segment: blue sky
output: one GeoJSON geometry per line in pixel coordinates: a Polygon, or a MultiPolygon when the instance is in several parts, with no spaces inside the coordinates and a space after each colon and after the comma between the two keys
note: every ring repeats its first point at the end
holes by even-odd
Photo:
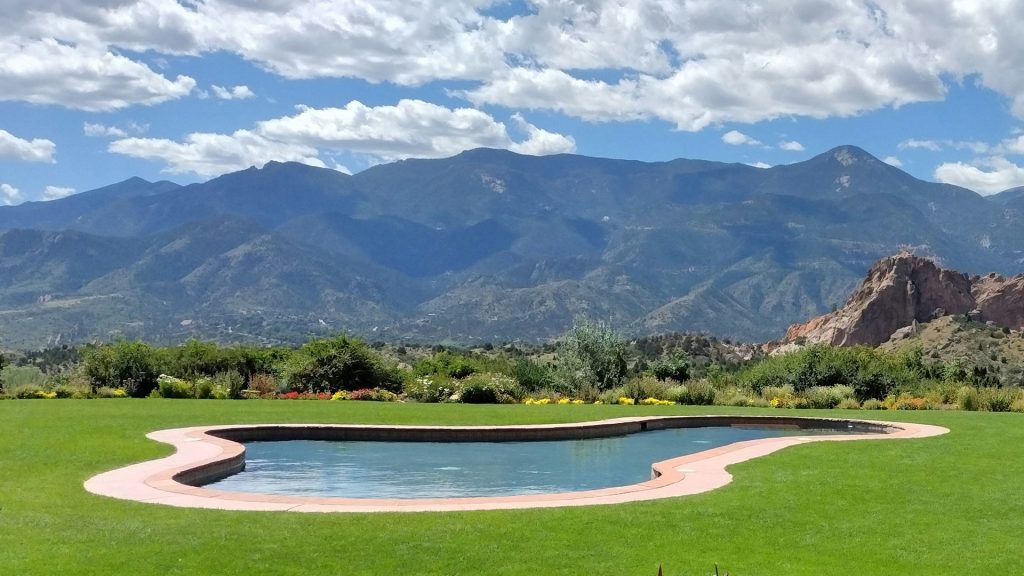
{"type": "Polygon", "coordinates": [[[839,144],[855,144],[922,179],[950,182],[987,194],[1024,184],[1024,72],[1017,64],[1024,60],[1024,4],[980,0],[969,4],[926,0],[891,2],[754,1],[724,9],[716,1],[612,0],[549,1],[411,0],[57,0],[47,3],[13,0],[0,24],[0,132],[0,205],[55,198],[137,176],[188,183],[272,160],[295,160],[351,172],[404,157],[443,157],[477,146],[501,147],[528,154],[572,153],[647,161],[689,157],[767,166],[802,161],[839,144]]]}

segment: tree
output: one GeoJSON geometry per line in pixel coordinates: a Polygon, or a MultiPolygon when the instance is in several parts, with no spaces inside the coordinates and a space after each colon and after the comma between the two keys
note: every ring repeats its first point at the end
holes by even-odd
{"type": "Polygon", "coordinates": [[[360,340],[343,336],[333,338],[312,340],[296,351],[286,363],[283,372],[284,379],[292,390],[308,392],[335,392],[339,390],[354,390],[379,387],[395,392],[401,391],[402,378],[396,369],[386,365],[381,357],[360,340]]]}
{"type": "Polygon", "coordinates": [[[590,387],[606,390],[620,385],[627,374],[626,343],[622,337],[608,325],[602,322],[593,322],[583,318],[577,318],[572,328],[559,340],[557,348],[558,362],[555,378],[556,383],[568,391],[574,392],[590,387]]]}
{"type": "Polygon", "coordinates": [[[83,362],[85,373],[94,389],[105,387],[124,389],[129,395],[137,397],[147,396],[157,385],[158,372],[153,349],[148,345],[140,341],[130,342],[121,340],[112,344],[93,347],[85,350],[83,362]]]}

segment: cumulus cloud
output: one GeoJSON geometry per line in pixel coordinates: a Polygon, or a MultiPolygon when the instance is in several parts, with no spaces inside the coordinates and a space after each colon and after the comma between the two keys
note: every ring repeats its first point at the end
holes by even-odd
{"type": "Polygon", "coordinates": [[[45,188],[42,195],[43,200],[49,201],[50,200],[54,200],[66,197],[76,192],[76,188],[53,186],[52,185],[45,188]]]}
{"type": "Polygon", "coordinates": [[[894,156],[886,156],[882,161],[892,166],[899,168],[903,166],[902,161],[898,157],[894,156]]]}
{"type": "Polygon", "coordinates": [[[781,150],[797,152],[805,151],[805,148],[800,142],[796,141],[781,141],[778,146],[781,150]]]}
{"type": "Polygon", "coordinates": [[[736,130],[732,130],[722,135],[721,139],[724,143],[735,146],[744,145],[760,145],[761,142],[743,133],[736,130]]]}
{"type": "Polygon", "coordinates": [[[995,194],[1008,189],[1024,185],[1024,168],[1012,162],[1001,156],[994,156],[971,163],[958,162],[952,163],[943,163],[936,168],[934,174],[935,179],[941,182],[957,185],[973,190],[983,195],[995,194]]]}
{"type": "Polygon", "coordinates": [[[58,40],[22,41],[0,51],[0,63],[13,56],[46,54],[62,66],[19,67],[20,75],[0,76],[4,86],[15,86],[36,69],[50,70],[37,89],[16,90],[3,97],[103,110],[178,97],[192,89],[191,79],[169,80],[119,51],[198,55],[218,51],[231,52],[287,78],[345,77],[407,85],[449,80],[465,81],[462,94],[473,103],[556,110],[587,120],[612,121],[658,118],[690,131],[728,122],[748,123],[788,116],[828,117],[945,98],[946,82],[969,78],[1010,98],[1014,113],[1024,118],[1024,77],[1018,64],[1024,51],[1024,14],[1014,2],[987,0],[968,2],[924,0],[845,2],[770,0],[741,3],[723,10],[720,3],[652,0],[576,0],[527,2],[527,10],[512,17],[491,15],[495,0],[354,0],[343,2],[316,0],[96,0],[40,2],[9,0],[0,19],[3,29],[20,31],[27,38],[54,38],[58,40]],[[130,78],[115,96],[107,80],[111,77],[130,78]],[[98,65],[87,70],[75,65],[82,59],[82,52],[98,65]],[[96,82],[81,84],[65,74],[70,70],[96,82]],[[90,86],[86,94],[76,93],[75,85],[90,86]]]}
{"type": "Polygon", "coordinates": [[[240,85],[229,88],[222,87],[217,85],[212,85],[211,89],[216,97],[223,100],[242,100],[252,98],[256,95],[245,85],[240,85]]]}
{"type": "Polygon", "coordinates": [[[40,104],[55,105],[89,111],[104,111],[117,110],[136,104],[152,105],[185,96],[193,89],[195,82],[192,78],[182,75],[171,81],[143,64],[103,48],[81,45],[71,45],[49,38],[34,40],[0,37],[0,83],[4,88],[0,93],[0,100],[14,100],[40,104]]]}
{"type": "Polygon", "coordinates": [[[51,163],[55,162],[54,156],[56,151],[55,143],[46,139],[38,139],[26,140],[13,135],[5,130],[0,129],[0,160],[14,160],[30,162],[42,162],[51,163]]]}
{"type": "Polygon", "coordinates": [[[23,197],[19,189],[12,186],[6,183],[0,183],[0,205],[14,205],[23,201],[23,197]]]}
{"type": "Polygon", "coordinates": [[[526,138],[519,140],[513,139],[504,123],[479,110],[468,108],[453,109],[418,100],[401,100],[396,105],[371,107],[356,100],[341,108],[320,108],[300,107],[296,114],[260,122],[251,130],[240,130],[230,134],[191,133],[182,143],[164,139],[122,139],[111,143],[110,151],[131,156],[165,161],[170,172],[191,172],[204,176],[211,176],[275,160],[292,160],[323,167],[320,152],[343,152],[364,156],[376,161],[387,161],[413,157],[445,157],[476,147],[506,148],[521,153],[538,155],[575,151],[573,138],[535,127],[518,114],[511,117],[516,127],[526,138]]]}
{"type": "Polygon", "coordinates": [[[209,177],[254,166],[260,166],[270,161],[295,161],[323,167],[323,163],[317,156],[317,150],[311,147],[272,140],[249,130],[240,130],[230,134],[191,133],[182,142],[166,139],[144,138],[121,139],[110,143],[108,150],[112,152],[138,158],[163,162],[168,173],[192,173],[205,177],[209,177]]]}

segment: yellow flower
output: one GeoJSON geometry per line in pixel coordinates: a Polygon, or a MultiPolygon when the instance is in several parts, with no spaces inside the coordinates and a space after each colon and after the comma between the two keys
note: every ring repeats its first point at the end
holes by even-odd
{"type": "Polygon", "coordinates": [[[622,405],[634,405],[635,403],[633,399],[628,397],[623,397],[618,398],[618,403],[622,405]]]}
{"type": "Polygon", "coordinates": [[[569,398],[562,398],[558,400],[558,404],[563,405],[571,403],[569,398]]]}
{"type": "Polygon", "coordinates": [[[550,403],[552,401],[548,398],[541,398],[535,402],[536,404],[545,405],[550,403]]]}
{"type": "Polygon", "coordinates": [[[581,399],[573,399],[571,403],[575,405],[584,404],[584,401],[581,399]]]}

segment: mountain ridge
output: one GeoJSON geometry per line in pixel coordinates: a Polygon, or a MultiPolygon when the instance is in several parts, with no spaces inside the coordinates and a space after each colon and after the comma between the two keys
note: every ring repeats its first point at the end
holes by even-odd
{"type": "MultiPolygon", "coordinates": [[[[0,334],[5,345],[36,346],[49,341],[130,336],[162,341],[187,336],[235,340],[241,332],[258,341],[295,341],[321,331],[344,330],[376,339],[461,342],[552,339],[566,329],[577,314],[604,319],[631,334],[692,330],[747,341],[776,339],[788,327],[844,301],[873,262],[906,246],[952,266],[974,272],[1017,273],[1023,261],[1022,212],[962,188],[920,181],[853,146],[841,146],[799,163],[766,169],[701,160],[645,162],[564,155],[537,157],[490,149],[470,150],[449,158],[408,160],[377,166],[354,175],[292,163],[273,162],[188,186],[130,179],[113,186],[38,205],[0,208],[0,242],[16,228],[87,234],[90,242],[106,245],[111,257],[91,267],[105,274],[95,278],[67,266],[70,260],[39,259],[34,269],[18,254],[0,252],[0,270],[20,266],[18,276],[0,277],[0,334]]],[[[41,255],[47,236],[37,235],[21,252],[41,255]]]]}

